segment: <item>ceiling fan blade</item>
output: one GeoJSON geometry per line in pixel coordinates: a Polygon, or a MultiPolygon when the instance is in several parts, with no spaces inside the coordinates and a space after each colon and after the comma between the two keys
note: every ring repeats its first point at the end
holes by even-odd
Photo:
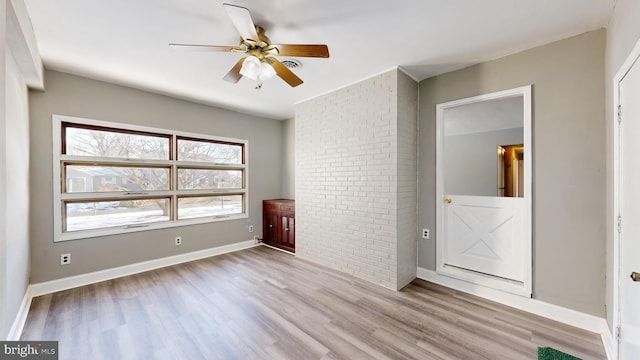
{"type": "Polygon", "coordinates": [[[236,83],[244,76],[240,74],[240,73],[244,60],[245,62],[246,57],[240,59],[224,77],[223,79],[229,82],[236,83]]]}
{"type": "Polygon", "coordinates": [[[224,52],[241,51],[240,47],[232,46],[226,46],[208,45],[186,44],[182,44],[170,43],[169,45],[172,49],[190,51],[214,52],[224,52]]]}
{"type": "Polygon", "coordinates": [[[294,44],[281,44],[277,45],[270,45],[269,50],[270,53],[276,55],[298,57],[310,57],[329,58],[329,50],[327,45],[316,45],[294,44]]]}
{"type": "Polygon", "coordinates": [[[256,27],[251,17],[249,10],[246,8],[226,3],[224,3],[225,10],[236,28],[244,40],[249,41],[256,43],[260,43],[259,37],[256,31],[256,27]]]}
{"type": "Polygon", "coordinates": [[[264,59],[273,67],[276,72],[276,74],[280,77],[292,87],[296,87],[304,82],[284,65],[276,59],[272,57],[268,57],[264,59]]]}

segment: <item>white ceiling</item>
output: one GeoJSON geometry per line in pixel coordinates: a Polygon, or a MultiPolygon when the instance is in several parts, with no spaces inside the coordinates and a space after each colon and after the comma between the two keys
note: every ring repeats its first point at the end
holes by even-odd
{"type": "Polygon", "coordinates": [[[170,42],[221,45],[237,45],[240,37],[224,11],[221,1],[199,0],[25,0],[33,25],[40,53],[47,68],[75,74],[269,118],[284,119],[294,117],[294,104],[399,66],[418,80],[606,26],[616,0],[322,0],[279,0],[275,1],[227,0],[231,3],[249,8],[255,23],[263,27],[273,43],[328,44],[330,51],[330,59],[298,58],[304,66],[296,72],[306,83],[292,89],[279,78],[267,80],[261,90],[255,90],[253,81],[245,78],[235,85],[221,79],[242,55],[237,53],[180,52],[169,48],[170,42]]]}

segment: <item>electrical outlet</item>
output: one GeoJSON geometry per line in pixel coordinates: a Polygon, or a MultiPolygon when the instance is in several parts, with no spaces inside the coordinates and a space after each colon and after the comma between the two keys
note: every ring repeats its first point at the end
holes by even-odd
{"type": "Polygon", "coordinates": [[[180,246],[182,243],[182,241],[181,236],[177,236],[176,238],[175,236],[175,244],[176,246],[180,246]]]}
{"type": "Polygon", "coordinates": [[[254,230],[254,226],[253,225],[250,225],[248,226],[248,230],[251,234],[254,230]]]}
{"type": "Polygon", "coordinates": [[[430,230],[428,229],[424,229],[423,227],[422,234],[422,238],[427,239],[431,238],[430,237],[430,230]]]}
{"type": "Polygon", "coordinates": [[[61,254],[60,259],[60,265],[66,265],[70,264],[71,260],[71,254],[69,253],[65,254],[61,254]]]}

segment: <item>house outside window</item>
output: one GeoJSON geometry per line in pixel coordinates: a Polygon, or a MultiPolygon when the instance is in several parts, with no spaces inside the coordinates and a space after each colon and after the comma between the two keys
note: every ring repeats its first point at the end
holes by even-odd
{"type": "Polygon", "coordinates": [[[67,189],[69,189],[69,191],[85,191],[86,187],[86,179],[83,177],[68,177],[67,180],[67,189]]]}
{"type": "Polygon", "coordinates": [[[210,222],[222,221],[247,217],[247,166],[246,161],[247,141],[197,134],[54,115],[54,178],[59,178],[54,196],[54,213],[57,241],[210,222]]]}

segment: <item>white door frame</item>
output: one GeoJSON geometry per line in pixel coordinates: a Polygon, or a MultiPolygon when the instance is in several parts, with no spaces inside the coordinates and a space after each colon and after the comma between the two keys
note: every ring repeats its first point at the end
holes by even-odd
{"type": "Polygon", "coordinates": [[[611,220],[613,225],[612,227],[613,250],[612,269],[612,289],[613,293],[612,304],[613,309],[612,314],[613,317],[612,322],[614,326],[612,333],[614,357],[617,359],[619,355],[619,341],[617,338],[617,328],[621,325],[619,297],[620,275],[620,235],[618,231],[618,219],[620,207],[620,147],[619,137],[620,135],[620,129],[618,125],[618,106],[620,102],[619,84],[630,70],[636,61],[640,61],[640,39],[639,39],[625,61],[619,69],[613,79],[613,93],[612,112],[613,126],[612,139],[614,158],[613,167],[613,211],[611,220]]]}
{"type": "Polygon", "coordinates": [[[532,84],[520,87],[447,102],[436,105],[436,235],[436,272],[440,274],[498,290],[511,293],[530,298],[532,294],[532,180],[532,156],[533,152],[532,133],[532,84]],[[524,182],[524,196],[526,213],[524,217],[524,236],[525,240],[523,261],[525,268],[524,281],[518,282],[497,277],[489,276],[473,271],[447,266],[444,261],[445,256],[444,249],[444,205],[443,201],[445,195],[443,186],[444,182],[443,148],[444,142],[444,111],[448,108],[484,101],[508,97],[522,96],[523,100],[524,156],[525,177],[524,182]]]}

